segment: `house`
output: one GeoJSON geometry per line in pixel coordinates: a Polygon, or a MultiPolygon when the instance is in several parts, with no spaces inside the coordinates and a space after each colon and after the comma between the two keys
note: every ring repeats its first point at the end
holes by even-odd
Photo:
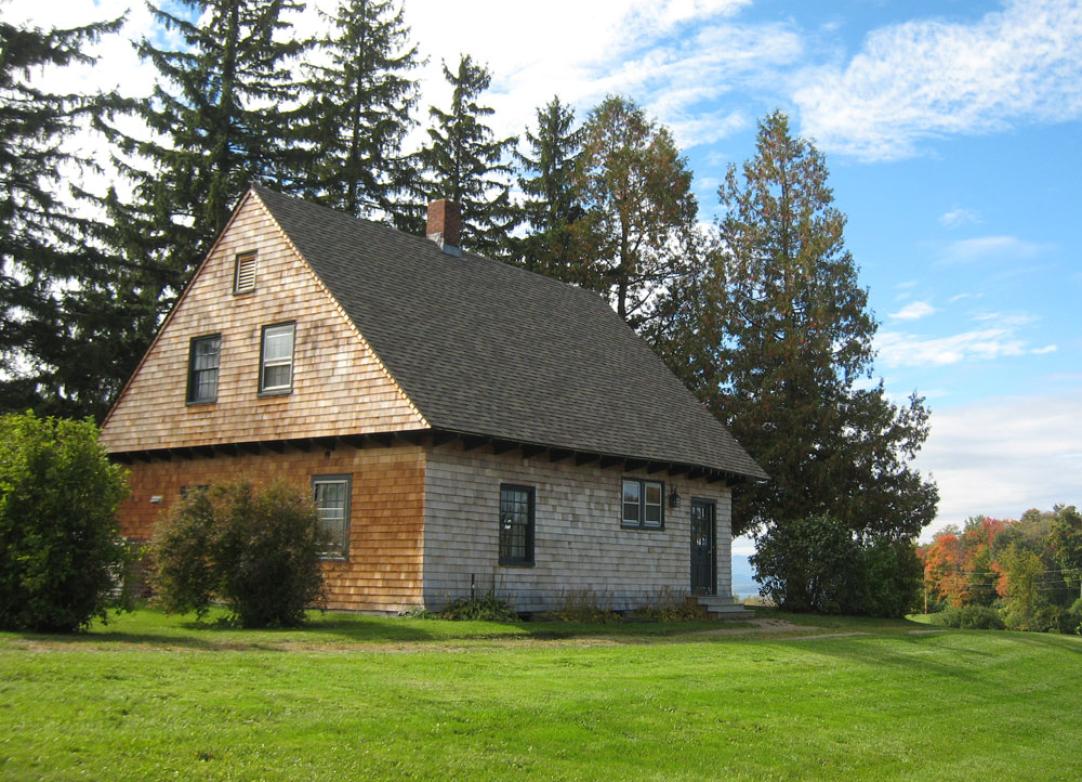
{"type": "Polygon", "coordinates": [[[591,590],[621,610],[649,601],[663,591],[702,594],[718,610],[730,604],[730,488],[739,481],[764,479],[764,471],[597,294],[458,250],[461,220],[455,205],[441,200],[429,206],[427,240],[254,186],[242,199],[103,423],[102,442],[114,458],[130,466],[132,493],[119,512],[124,535],[147,539],[157,518],[189,488],[239,478],[259,483],[281,478],[311,487],[328,541],[324,567],[331,608],[382,611],[441,606],[450,600],[493,590],[523,612],[557,607],[570,591],[591,590]]]}

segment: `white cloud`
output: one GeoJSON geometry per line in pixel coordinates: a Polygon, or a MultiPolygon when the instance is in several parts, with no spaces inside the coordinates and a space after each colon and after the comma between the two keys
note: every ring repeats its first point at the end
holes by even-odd
{"type": "Polygon", "coordinates": [[[1055,344],[1049,344],[1041,347],[1032,349],[1030,352],[1035,355],[1044,355],[1053,353],[1058,350],[1058,346],[1055,344]]]}
{"type": "Polygon", "coordinates": [[[976,224],[981,222],[980,214],[974,210],[963,208],[956,208],[948,211],[941,215],[939,219],[940,224],[947,228],[951,229],[971,224],[976,224]]]}
{"type": "Polygon", "coordinates": [[[1001,11],[986,14],[974,23],[957,23],[934,19],[911,21],[874,30],[865,39],[862,50],[844,65],[828,65],[806,69],[795,77],[793,99],[799,109],[804,133],[814,137],[823,148],[870,160],[896,159],[916,155],[923,140],[949,135],[999,131],[1030,122],[1058,122],[1082,117],[1082,19],[1077,0],[1013,0],[1001,11]]]}
{"type": "Polygon", "coordinates": [[[938,310],[929,303],[924,301],[914,301],[895,313],[890,314],[890,318],[898,320],[917,320],[933,314],[938,310]]]}
{"type": "Polygon", "coordinates": [[[1034,258],[1051,249],[1049,245],[1028,241],[1009,235],[991,235],[955,241],[946,246],[941,255],[941,262],[953,264],[1008,260],[1026,260],[1034,258]]]}
{"type": "Polygon", "coordinates": [[[948,299],[948,303],[956,303],[960,301],[971,299],[979,299],[983,297],[983,293],[963,292],[962,293],[956,294],[952,296],[948,299]]]}
{"type": "Polygon", "coordinates": [[[923,535],[927,540],[935,529],[949,523],[959,524],[968,517],[979,514],[1016,518],[1029,507],[1049,508],[1056,503],[1082,503],[1082,485],[1077,478],[1082,472],[1082,416],[1078,415],[1082,400],[1077,393],[1065,395],[995,398],[964,407],[934,411],[931,420],[931,434],[916,463],[922,471],[934,474],[941,496],[937,520],[923,535]]]}
{"type": "Polygon", "coordinates": [[[903,332],[884,331],[879,333],[876,340],[879,362],[890,368],[905,367],[947,366],[973,360],[988,360],[1025,355],[1028,351],[1027,342],[1016,336],[1013,328],[987,328],[968,331],[945,337],[925,337],[903,332]]]}

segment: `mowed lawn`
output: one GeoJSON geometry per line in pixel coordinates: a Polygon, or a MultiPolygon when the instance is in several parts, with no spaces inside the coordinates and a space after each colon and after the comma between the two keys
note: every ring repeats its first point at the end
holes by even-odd
{"type": "Polygon", "coordinates": [[[764,613],[758,618],[793,626],[716,623],[579,626],[550,623],[494,624],[316,614],[313,627],[295,631],[251,631],[195,626],[191,619],[141,611],[74,638],[0,633],[0,779],[97,780],[596,779],[609,780],[797,779],[1082,780],[1082,638],[1014,633],[941,630],[917,623],[797,618],[764,613]]]}

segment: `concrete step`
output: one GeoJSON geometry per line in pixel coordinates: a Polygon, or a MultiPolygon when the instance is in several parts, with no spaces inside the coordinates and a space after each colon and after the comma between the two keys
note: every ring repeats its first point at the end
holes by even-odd
{"type": "Polygon", "coordinates": [[[744,615],[752,613],[730,595],[704,595],[695,597],[698,602],[709,614],[726,617],[744,615]]]}

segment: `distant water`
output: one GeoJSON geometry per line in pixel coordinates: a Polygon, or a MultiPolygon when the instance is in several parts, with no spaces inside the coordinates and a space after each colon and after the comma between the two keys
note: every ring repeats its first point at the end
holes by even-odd
{"type": "Polygon", "coordinates": [[[748,556],[733,554],[732,559],[732,588],[734,595],[744,597],[759,596],[759,584],[753,580],[754,569],[749,560],[748,556]]]}

